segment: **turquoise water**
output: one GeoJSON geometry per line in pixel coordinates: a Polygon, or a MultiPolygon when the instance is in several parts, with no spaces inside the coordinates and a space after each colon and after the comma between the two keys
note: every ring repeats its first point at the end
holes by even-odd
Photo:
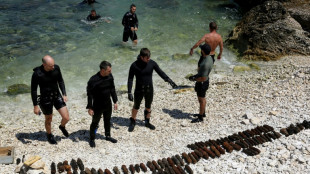
{"type": "MultiPolygon", "coordinates": [[[[44,55],[48,54],[55,58],[55,63],[60,65],[68,92],[85,92],[86,83],[91,76],[99,70],[98,64],[103,60],[111,61],[117,87],[126,84],[129,66],[135,60],[141,47],[148,47],[151,51],[152,57],[172,79],[178,76],[178,71],[184,71],[186,66],[195,67],[199,55],[197,54],[184,60],[174,60],[173,55],[177,53],[182,54],[187,54],[192,45],[202,37],[208,30],[208,23],[215,20],[219,26],[218,32],[225,38],[233,28],[240,18],[236,9],[225,7],[229,0],[169,0],[138,0],[134,1],[124,0],[111,1],[107,0],[100,0],[92,6],[86,5],[80,6],[78,0],[73,1],[35,0],[16,0],[8,1],[0,0],[0,91],[5,92],[8,86],[17,83],[22,83],[30,85],[30,81],[33,68],[41,64],[41,59],[44,55]],[[137,7],[137,15],[139,20],[138,45],[134,46],[129,42],[126,46],[122,46],[122,35],[123,29],[121,22],[123,15],[128,10],[131,3],[135,3],[137,7]],[[108,24],[103,20],[93,23],[89,23],[84,20],[93,8],[104,18],[112,21],[108,24]]],[[[235,62],[235,56],[224,47],[223,59],[217,67],[225,67],[235,62]]]]}

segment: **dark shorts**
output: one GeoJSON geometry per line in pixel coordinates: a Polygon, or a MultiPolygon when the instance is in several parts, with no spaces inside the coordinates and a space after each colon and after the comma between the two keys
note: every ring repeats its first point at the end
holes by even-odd
{"type": "Polygon", "coordinates": [[[150,109],[151,107],[152,102],[153,100],[153,96],[154,92],[153,91],[153,87],[145,87],[147,88],[143,88],[143,89],[138,91],[136,90],[134,94],[134,109],[138,109],[137,110],[140,108],[140,104],[141,104],[143,97],[145,100],[145,108],[146,108],[150,109]]]}
{"type": "Polygon", "coordinates": [[[51,115],[53,112],[53,106],[58,110],[63,107],[66,106],[66,105],[61,95],[57,95],[59,96],[55,96],[43,97],[41,96],[39,100],[39,105],[44,115],[51,115]]]}
{"type": "Polygon", "coordinates": [[[123,35],[123,42],[127,42],[129,37],[131,37],[129,38],[133,41],[138,39],[137,38],[136,32],[134,32],[130,30],[124,30],[123,35]]]}
{"type": "Polygon", "coordinates": [[[206,95],[206,91],[208,90],[209,86],[209,80],[208,80],[204,82],[196,82],[195,86],[195,90],[197,94],[198,97],[205,97],[206,95]]]}

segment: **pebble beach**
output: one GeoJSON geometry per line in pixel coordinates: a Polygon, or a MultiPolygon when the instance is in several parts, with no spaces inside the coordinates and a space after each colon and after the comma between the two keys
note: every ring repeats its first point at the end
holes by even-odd
{"type": "MultiPolygon", "coordinates": [[[[253,62],[259,66],[260,70],[253,70],[242,72],[233,72],[233,64],[229,70],[222,71],[215,67],[210,76],[210,86],[206,96],[207,103],[206,110],[206,117],[202,123],[189,123],[194,118],[192,114],[198,113],[199,106],[196,94],[192,88],[186,88],[181,91],[173,89],[156,75],[154,79],[154,86],[155,92],[152,107],[151,122],[157,128],[153,131],[144,126],[143,111],[144,107],[142,104],[137,116],[137,126],[133,132],[128,132],[129,119],[133,103],[127,99],[127,93],[119,93],[118,110],[112,113],[112,125],[111,135],[119,141],[115,144],[105,141],[103,123],[101,119],[96,138],[96,148],[91,148],[88,143],[91,118],[86,111],[86,91],[69,94],[67,104],[70,115],[70,120],[66,127],[70,134],[68,138],[64,137],[58,127],[61,118],[55,109],[52,125],[52,130],[58,143],[57,145],[50,145],[46,139],[43,116],[34,115],[29,93],[16,96],[12,102],[7,103],[1,102],[0,111],[0,147],[13,146],[15,150],[15,159],[13,164],[5,165],[0,165],[0,174],[13,174],[16,167],[16,158],[28,157],[36,155],[40,156],[49,170],[52,162],[56,163],[78,158],[82,159],[85,167],[99,169],[107,169],[111,171],[115,165],[120,169],[122,165],[138,164],[169,157],[177,154],[188,153],[193,151],[186,146],[199,141],[204,141],[226,137],[235,133],[266,124],[273,127],[277,132],[291,124],[301,123],[305,120],[310,121],[310,57],[302,56],[286,56],[277,61],[265,62],[253,62]]],[[[248,156],[240,151],[235,151],[225,154],[218,158],[201,159],[195,164],[189,164],[193,171],[198,174],[215,173],[258,173],[262,174],[279,173],[310,173],[310,129],[305,129],[299,133],[287,137],[283,136],[279,139],[256,146],[261,152],[254,156],[248,156]]],[[[179,85],[195,86],[195,85],[184,77],[190,73],[195,73],[194,67],[178,72],[180,78],[173,80],[179,85]]],[[[147,173],[152,173],[149,169],[147,173]]]]}

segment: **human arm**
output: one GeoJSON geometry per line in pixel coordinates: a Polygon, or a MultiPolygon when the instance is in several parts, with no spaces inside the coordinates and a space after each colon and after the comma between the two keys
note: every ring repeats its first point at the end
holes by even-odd
{"type": "Polygon", "coordinates": [[[138,29],[138,23],[139,25],[138,19],[136,14],[135,13],[135,18],[136,20],[135,25],[135,29],[133,30],[137,31],[138,29]]]}
{"type": "Polygon", "coordinates": [[[113,75],[111,73],[110,77],[111,75],[111,85],[110,94],[112,98],[113,102],[113,103],[117,103],[118,100],[115,88],[113,75]]]}
{"type": "Polygon", "coordinates": [[[86,109],[92,110],[93,106],[93,93],[92,95],[93,85],[92,80],[91,78],[88,82],[86,90],[87,92],[87,104],[86,109]]]}
{"type": "Polygon", "coordinates": [[[38,105],[37,96],[37,91],[38,83],[39,79],[38,81],[38,75],[37,77],[36,73],[33,73],[31,80],[31,95],[34,108],[34,114],[39,115],[40,111],[40,109],[38,105]]]}
{"type": "Polygon", "coordinates": [[[58,85],[60,89],[63,96],[64,101],[67,102],[66,92],[65,85],[62,75],[61,71],[59,67],[60,66],[55,65],[55,70],[56,68],[59,72],[57,81],[58,83],[58,85]]]}
{"type": "Polygon", "coordinates": [[[172,88],[176,88],[177,86],[166,74],[162,71],[156,62],[154,62],[154,69],[157,73],[164,81],[169,83],[172,87],[172,88]]]}
{"type": "Polygon", "coordinates": [[[193,50],[199,46],[199,45],[205,41],[205,36],[204,36],[190,49],[190,53],[188,54],[192,55],[193,54],[193,50]]]}
{"type": "Polygon", "coordinates": [[[133,65],[131,65],[128,76],[127,88],[128,90],[128,99],[131,101],[133,101],[133,97],[132,92],[131,94],[132,89],[134,74],[134,69],[133,65]]]}
{"type": "Polygon", "coordinates": [[[219,60],[220,60],[222,55],[223,49],[223,41],[220,35],[220,43],[219,44],[220,48],[220,52],[217,58],[219,60]]]}

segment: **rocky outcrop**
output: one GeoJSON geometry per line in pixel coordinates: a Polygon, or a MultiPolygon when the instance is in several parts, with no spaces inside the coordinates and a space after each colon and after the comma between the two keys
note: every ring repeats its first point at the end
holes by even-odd
{"type": "Polygon", "coordinates": [[[229,36],[225,43],[232,46],[233,49],[236,49],[240,57],[252,60],[274,60],[285,55],[310,55],[310,35],[309,31],[310,25],[309,18],[310,20],[310,4],[305,2],[292,5],[294,0],[289,2],[271,1],[265,1],[260,5],[256,6],[246,13],[240,22],[236,26],[229,36]]]}

